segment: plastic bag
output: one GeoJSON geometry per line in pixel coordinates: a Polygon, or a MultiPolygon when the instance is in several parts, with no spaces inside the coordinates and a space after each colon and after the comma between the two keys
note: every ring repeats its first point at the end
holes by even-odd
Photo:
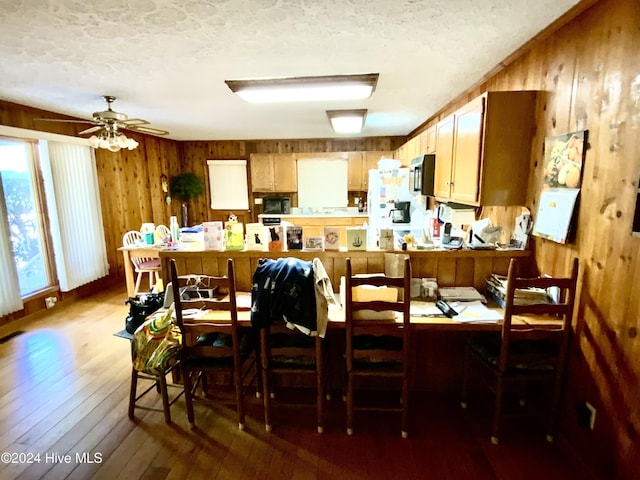
{"type": "Polygon", "coordinates": [[[163,306],[164,300],[164,292],[141,295],[140,297],[131,297],[126,300],[125,303],[130,305],[130,310],[125,322],[125,328],[128,333],[133,334],[144,322],[147,316],[153,313],[163,306]]]}
{"type": "Polygon", "coordinates": [[[181,332],[173,320],[173,308],[169,308],[164,314],[158,314],[141,325],[133,336],[131,344],[133,366],[136,370],[154,374],[162,373],[177,362],[179,350],[181,343],[181,332]]]}

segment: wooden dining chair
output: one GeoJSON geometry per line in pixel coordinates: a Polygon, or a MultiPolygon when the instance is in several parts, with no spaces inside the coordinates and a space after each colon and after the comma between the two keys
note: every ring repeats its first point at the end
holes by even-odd
{"type": "Polygon", "coordinates": [[[179,357],[180,343],[179,332],[176,332],[169,313],[159,313],[150,316],[133,335],[131,342],[132,368],[128,412],[129,418],[133,419],[136,409],[155,411],[163,411],[166,423],[171,423],[171,415],[170,408],[184,392],[184,386],[167,380],[168,375],[179,369],[179,357]],[[162,402],[162,410],[156,408],[143,400],[153,389],[160,394],[162,402]],[[146,384],[146,388],[140,392],[138,387],[140,379],[146,384]],[[171,398],[169,394],[170,387],[179,391],[171,398]]]}
{"type": "MultiPolygon", "coordinates": [[[[135,256],[135,252],[133,250],[130,255],[131,261],[133,263],[136,274],[134,294],[137,295],[140,289],[141,281],[143,275],[147,274],[149,279],[149,291],[151,291],[160,278],[161,268],[160,259],[135,256]]],[[[123,246],[131,246],[143,241],[142,233],[138,231],[128,231],[123,237],[123,246]]]]}
{"type": "MultiPolygon", "coordinates": [[[[561,399],[563,380],[567,362],[572,318],[575,300],[578,271],[578,259],[573,259],[570,276],[564,277],[518,278],[518,261],[511,258],[507,279],[504,319],[501,332],[472,336],[467,343],[465,359],[461,406],[467,409],[468,384],[470,361],[475,360],[493,381],[491,385],[495,391],[491,438],[492,444],[498,444],[506,390],[509,385],[516,384],[521,395],[523,386],[533,382],[538,383],[548,382],[553,385],[547,425],[547,441],[553,441],[561,399]],[[516,316],[526,322],[527,315],[549,316],[549,324],[532,326],[514,325],[513,320],[516,316]],[[519,293],[522,289],[541,289],[548,294],[544,300],[532,300],[533,296],[519,293]]],[[[522,396],[519,404],[523,406],[527,403],[522,396]]]]}
{"type": "Polygon", "coordinates": [[[191,275],[178,276],[173,258],[170,263],[172,289],[177,324],[182,334],[182,347],[180,351],[180,365],[184,386],[188,420],[191,425],[195,426],[194,400],[207,398],[208,392],[207,374],[222,373],[229,375],[234,387],[238,424],[241,431],[245,426],[244,397],[259,380],[258,371],[257,342],[254,338],[252,329],[241,329],[238,325],[235,274],[232,258],[227,260],[227,276],[191,275]],[[202,395],[197,394],[199,386],[202,388],[202,395]],[[204,313],[209,315],[205,318],[201,318],[204,313]],[[187,309],[191,312],[188,316],[187,309]]]}
{"type": "MultiPolygon", "coordinates": [[[[312,337],[287,327],[284,322],[272,324],[260,330],[260,345],[264,405],[265,425],[266,432],[272,430],[272,401],[278,398],[278,403],[287,404],[285,400],[275,393],[279,390],[276,385],[277,381],[283,382],[288,376],[289,384],[299,388],[303,378],[311,379],[316,388],[316,405],[317,433],[324,433],[324,408],[326,377],[326,365],[322,339],[318,336],[312,337]]],[[[296,402],[289,400],[288,405],[304,405],[304,402],[296,402]]]]}
{"type": "Polygon", "coordinates": [[[279,287],[269,288],[264,298],[256,289],[254,307],[252,313],[259,314],[264,321],[260,323],[260,346],[265,424],[266,431],[272,431],[272,402],[284,406],[303,406],[316,405],[317,433],[324,432],[324,407],[326,384],[326,357],[324,353],[325,343],[317,331],[318,301],[316,297],[313,262],[308,262],[295,258],[285,258],[277,260],[260,260],[253,278],[254,288],[265,282],[279,287]],[[285,323],[284,316],[293,321],[296,314],[310,321],[307,326],[316,326],[310,331],[304,334],[298,327],[285,323]],[[315,405],[305,400],[301,386],[308,391],[309,384],[314,385],[316,392],[315,405]],[[299,301],[301,305],[293,305],[299,301]]]}
{"type": "Polygon", "coordinates": [[[377,410],[401,412],[401,433],[403,439],[408,437],[409,391],[411,330],[410,321],[410,298],[411,266],[409,258],[404,259],[404,275],[400,277],[387,277],[383,274],[359,276],[353,273],[351,259],[347,257],[346,264],[345,315],[346,329],[346,356],[347,435],[352,435],[354,430],[354,410],[377,410]],[[395,405],[375,405],[355,404],[355,381],[360,378],[377,379],[384,384],[388,378],[400,381],[400,402],[395,405]],[[391,289],[396,291],[382,290],[375,291],[373,298],[364,300],[360,297],[371,287],[391,289]]]}

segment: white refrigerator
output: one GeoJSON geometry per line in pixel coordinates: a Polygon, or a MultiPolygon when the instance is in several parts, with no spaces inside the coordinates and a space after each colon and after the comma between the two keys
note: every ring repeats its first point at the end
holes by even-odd
{"type": "Polygon", "coordinates": [[[401,237],[403,233],[412,233],[417,242],[422,243],[425,208],[421,203],[418,195],[411,191],[409,180],[409,168],[393,168],[389,169],[369,170],[368,174],[369,180],[368,187],[367,202],[369,217],[367,239],[367,246],[376,246],[379,238],[380,229],[388,228],[394,230],[397,237],[401,237]],[[395,206],[395,201],[410,202],[410,223],[393,223],[391,213],[395,206]]]}

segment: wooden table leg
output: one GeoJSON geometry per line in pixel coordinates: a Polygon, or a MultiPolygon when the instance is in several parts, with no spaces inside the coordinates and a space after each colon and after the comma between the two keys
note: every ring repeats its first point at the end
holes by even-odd
{"type": "Polygon", "coordinates": [[[125,278],[126,279],[127,293],[129,297],[135,297],[135,289],[134,274],[130,257],[129,251],[125,249],[122,250],[124,260],[125,278]]]}

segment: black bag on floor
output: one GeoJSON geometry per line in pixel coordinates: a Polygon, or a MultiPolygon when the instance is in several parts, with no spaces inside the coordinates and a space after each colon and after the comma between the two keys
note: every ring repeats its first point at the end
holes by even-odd
{"type": "Polygon", "coordinates": [[[129,298],[124,302],[130,305],[130,310],[125,322],[125,328],[128,333],[133,334],[140,325],[144,322],[146,317],[156,311],[163,306],[164,298],[164,292],[160,293],[152,293],[129,298]]]}

